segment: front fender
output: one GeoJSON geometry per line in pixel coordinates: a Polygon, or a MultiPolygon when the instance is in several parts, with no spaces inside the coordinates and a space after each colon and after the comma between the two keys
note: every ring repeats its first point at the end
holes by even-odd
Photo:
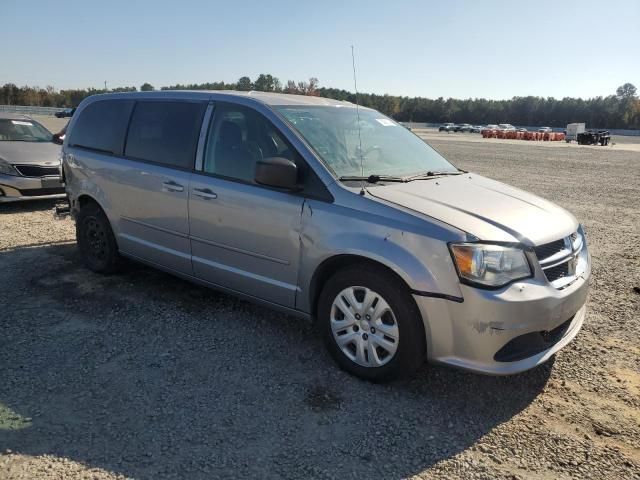
{"type": "Polygon", "coordinates": [[[298,282],[300,293],[296,302],[297,309],[310,313],[312,307],[310,296],[315,272],[324,263],[336,256],[349,255],[376,262],[394,271],[413,291],[457,297],[462,296],[457,274],[449,253],[446,241],[441,238],[445,233],[437,226],[425,225],[423,231],[419,233],[410,228],[403,229],[393,221],[386,222],[379,218],[368,220],[364,218],[345,217],[335,205],[331,208],[323,208],[321,204],[305,205],[300,239],[301,243],[300,268],[298,282]],[[333,229],[332,225],[341,225],[333,229]]]}

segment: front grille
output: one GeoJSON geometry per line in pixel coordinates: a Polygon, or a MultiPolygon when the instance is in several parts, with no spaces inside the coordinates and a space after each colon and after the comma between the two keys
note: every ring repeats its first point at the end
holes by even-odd
{"type": "Polygon", "coordinates": [[[567,262],[545,269],[544,272],[549,282],[553,282],[561,278],[569,276],[569,264],[570,263],[567,262]]]}
{"type": "Polygon", "coordinates": [[[28,177],[59,176],[59,166],[51,166],[29,165],[15,165],[15,167],[21,175],[28,177]]]}
{"type": "Polygon", "coordinates": [[[538,260],[543,260],[552,256],[563,250],[565,248],[565,244],[564,239],[560,239],[555,241],[535,247],[534,246],[534,250],[538,260]]]}
{"type": "Polygon", "coordinates": [[[558,288],[562,288],[572,281],[575,277],[576,255],[582,249],[583,243],[578,232],[573,232],[570,236],[541,245],[534,248],[535,254],[548,281],[558,288]]]}
{"type": "Polygon", "coordinates": [[[64,187],[54,187],[50,188],[42,188],[38,189],[20,190],[20,194],[25,197],[36,196],[52,195],[65,193],[64,187]]]}

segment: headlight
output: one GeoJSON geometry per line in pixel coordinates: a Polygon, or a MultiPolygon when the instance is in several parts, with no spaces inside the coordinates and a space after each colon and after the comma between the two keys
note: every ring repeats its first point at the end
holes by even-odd
{"type": "Polygon", "coordinates": [[[10,164],[4,160],[5,159],[0,158],[0,173],[2,174],[18,176],[19,174],[15,168],[10,164]]]}
{"type": "Polygon", "coordinates": [[[531,276],[532,272],[524,252],[521,248],[497,245],[470,243],[450,244],[453,259],[460,277],[468,282],[492,288],[503,286],[513,281],[531,276]]]}

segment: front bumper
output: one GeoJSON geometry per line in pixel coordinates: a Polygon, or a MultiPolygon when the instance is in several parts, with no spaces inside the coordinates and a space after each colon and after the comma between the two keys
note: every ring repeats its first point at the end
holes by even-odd
{"type": "Polygon", "coordinates": [[[29,177],[0,174],[0,203],[28,200],[48,199],[65,197],[65,190],[58,177],[51,176],[41,177],[29,177]]]}
{"type": "Polygon", "coordinates": [[[464,301],[460,303],[438,298],[414,296],[422,314],[427,337],[428,357],[430,361],[449,365],[476,372],[495,375],[508,375],[528,370],[546,361],[575,337],[584,322],[590,274],[590,267],[570,285],[562,289],[556,289],[547,283],[533,278],[511,284],[503,289],[492,291],[461,285],[464,301]]]}

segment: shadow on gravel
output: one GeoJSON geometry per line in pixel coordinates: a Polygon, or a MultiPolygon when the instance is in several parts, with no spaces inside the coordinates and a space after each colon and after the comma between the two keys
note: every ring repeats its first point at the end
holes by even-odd
{"type": "Polygon", "coordinates": [[[0,251],[0,380],[0,415],[13,417],[0,420],[0,453],[7,449],[27,455],[51,454],[139,479],[225,477],[302,478],[408,477],[467,449],[487,433],[528,406],[544,387],[551,370],[550,364],[514,377],[485,377],[428,365],[411,379],[386,385],[373,385],[348,376],[333,365],[311,325],[132,263],[121,275],[106,277],[93,274],[79,264],[74,244],[0,251]]]}
{"type": "Polygon", "coordinates": [[[43,200],[38,200],[4,203],[0,203],[0,216],[6,214],[25,213],[39,211],[53,211],[56,204],[63,201],[60,199],[47,199],[43,200]]]}

